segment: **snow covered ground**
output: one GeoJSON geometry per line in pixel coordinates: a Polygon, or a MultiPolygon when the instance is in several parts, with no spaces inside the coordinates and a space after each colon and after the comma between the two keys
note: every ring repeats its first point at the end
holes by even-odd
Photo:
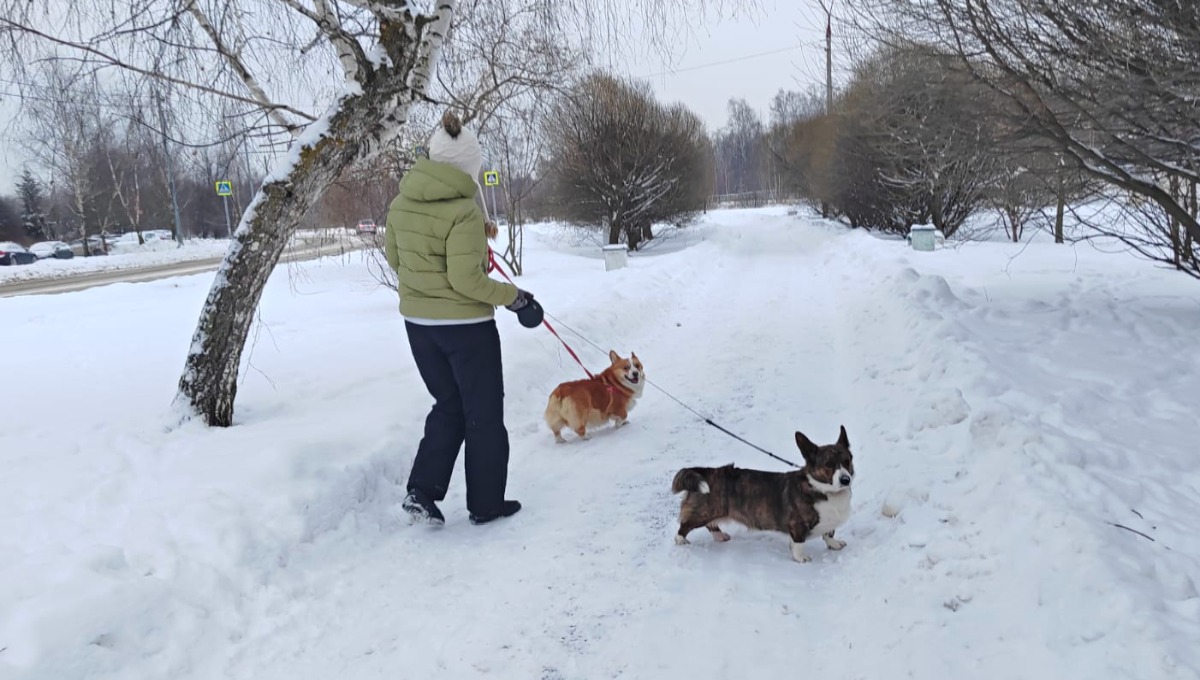
{"type": "MultiPolygon", "coordinates": [[[[509,495],[526,504],[519,516],[483,528],[467,524],[460,465],[441,530],[406,525],[397,506],[429,401],[412,366],[393,294],[375,284],[363,254],[280,268],[268,286],[239,396],[238,425],[222,431],[170,426],[168,404],[211,274],[0,301],[5,367],[0,412],[0,678],[541,678],[743,678],[747,677],[1061,679],[1200,677],[1200,463],[1194,405],[1200,386],[1195,330],[1200,324],[1200,286],[1135,259],[1066,246],[979,243],[927,253],[778,210],[717,211],[614,272],[548,227],[528,236],[524,281],[553,315],[603,347],[638,352],[652,381],[729,428],[784,456],[795,457],[794,430],[828,443],[845,424],[857,457],[854,510],[837,553],[812,540],[809,565],[791,562],[785,536],[740,532],[722,545],[697,532],[690,547],[672,543],[678,502],[668,489],[679,466],[729,463],[781,471],[784,466],[708,427],[660,392],[650,388],[625,428],[557,447],[540,420],[547,393],[559,382],[583,375],[548,332],[522,328],[501,309],[512,449],[509,495]]],[[[604,355],[563,331],[591,367],[602,367],[604,355]]]]}

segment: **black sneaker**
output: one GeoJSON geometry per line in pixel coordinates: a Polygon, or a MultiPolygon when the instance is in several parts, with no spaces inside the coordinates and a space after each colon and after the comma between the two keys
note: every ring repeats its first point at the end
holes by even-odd
{"type": "Polygon", "coordinates": [[[402,507],[410,516],[414,522],[423,522],[437,526],[444,525],[444,516],[430,497],[421,490],[411,490],[402,503],[402,507]]]}
{"type": "Polygon", "coordinates": [[[500,512],[482,515],[478,515],[474,513],[470,513],[469,518],[470,523],[474,525],[479,525],[486,524],[500,518],[508,517],[517,513],[522,507],[518,501],[512,500],[507,500],[503,502],[500,512]]]}

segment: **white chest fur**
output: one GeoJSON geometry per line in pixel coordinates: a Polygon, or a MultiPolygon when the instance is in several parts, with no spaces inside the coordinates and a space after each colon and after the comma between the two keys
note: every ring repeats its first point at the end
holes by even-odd
{"type": "Polygon", "coordinates": [[[829,494],[827,500],[817,502],[814,507],[820,519],[819,523],[812,531],[810,535],[815,537],[837,529],[847,521],[851,512],[851,490],[847,489],[838,493],[829,494]]]}

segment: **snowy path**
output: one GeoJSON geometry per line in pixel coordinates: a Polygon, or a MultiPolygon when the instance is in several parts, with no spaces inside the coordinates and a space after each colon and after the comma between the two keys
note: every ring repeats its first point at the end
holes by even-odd
{"type": "MultiPolygon", "coordinates": [[[[687,670],[705,675],[709,657],[680,652],[677,638],[731,642],[730,621],[778,628],[767,636],[752,636],[728,650],[731,673],[740,658],[764,670],[787,671],[795,661],[777,649],[779,638],[813,637],[799,611],[808,590],[846,561],[812,544],[819,559],[804,572],[791,563],[782,537],[755,537],[718,548],[699,535],[692,550],[681,550],[670,541],[678,500],[669,494],[670,478],[679,465],[738,462],[778,470],[781,465],[716,433],[651,389],[622,431],[599,431],[591,441],[555,446],[545,427],[534,427],[537,410],[527,409],[512,417],[515,454],[510,488],[526,505],[518,520],[484,530],[465,524],[459,492],[448,497],[449,524],[444,530],[407,529],[389,541],[353,557],[336,548],[289,567],[290,572],[329,574],[311,603],[299,604],[292,593],[281,593],[292,609],[250,649],[272,647],[271,639],[287,638],[294,646],[233,667],[237,678],[309,673],[316,677],[349,672],[355,677],[428,676],[466,677],[487,673],[508,677],[675,677],[687,670]],[[323,623],[299,637],[287,632],[299,621],[323,623]],[[454,612],[432,620],[422,612],[454,612]],[[330,658],[329,649],[343,650],[347,655],[330,658]]],[[[770,434],[770,445],[787,458],[799,459],[791,440],[794,419],[820,440],[835,438],[839,412],[831,319],[822,263],[803,252],[816,244],[775,255],[758,251],[729,257],[713,252],[721,268],[706,275],[704,261],[635,296],[642,318],[632,317],[619,352],[638,351],[655,382],[710,407],[727,426],[770,434]],[[787,315],[766,320],[763,310],[800,310],[814,321],[800,336],[787,315]]],[[[586,310],[563,314],[582,328],[590,324],[586,310]]],[[[532,395],[516,403],[536,404],[539,397],[532,395]]]]}
{"type": "MultiPolygon", "coordinates": [[[[1141,285],[1118,306],[1100,275],[1063,286],[1061,275],[1027,288],[987,274],[992,255],[948,252],[921,259],[891,243],[776,214],[715,212],[680,251],[634,258],[629,269],[612,273],[546,242],[534,242],[525,283],[558,318],[596,342],[642,358],[651,381],[750,440],[795,461],[794,430],[825,443],[845,424],[856,455],[857,485],[843,552],[810,541],[811,564],[792,563],[784,536],[738,532],[724,545],[697,531],[689,547],[672,544],[678,501],[668,489],[679,466],[729,463],[779,471],[786,467],[714,430],[652,388],[623,428],[557,446],[539,418],[549,389],[581,372],[550,336],[501,317],[513,453],[508,494],[526,504],[517,518],[482,528],[467,524],[459,463],[442,530],[407,526],[396,508],[428,400],[417,382],[391,298],[375,289],[361,268],[314,265],[302,282],[273,284],[263,304],[265,330],[240,397],[242,425],[225,432],[160,432],[116,406],[95,406],[113,388],[135,394],[136,408],[154,410],[169,391],[175,354],[146,351],[158,377],[149,382],[88,364],[75,370],[93,377],[65,399],[105,418],[89,433],[63,433],[31,414],[3,450],[18,450],[7,492],[18,512],[2,521],[0,595],[0,677],[193,678],[721,678],[814,676],[845,678],[1198,678],[1196,567],[1200,550],[1195,425],[1185,419],[1199,366],[1186,335],[1200,320],[1200,307],[1169,278],[1130,273],[1141,285]],[[1160,359],[1153,372],[1120,347],[1133,342],[1160,359]],[[1105,521],[1154,532],[1169,552],[1105,521]],[[1173,290],[1164,311],[1147,301],[1173,290]],[[1114,386],[1113,372],[1138,377],[1114,386]]],[[[161,282],[107,292],[108,313],[141,319],[152,297],[174,311],[161,322],[187,330],[206,279],[182,286],[161,282]]],[[[22,321],[30,352],[68,324],[30,301],[7,301],[0,313],[22,321]]],[[[589,366],[602,366],[602,354],[572,339],[589,366]]],[[[92,338],[115,343],[129,332],[115,329],[92,338]]],[[[1111,278],[1109,260],[1094,268],[1111,278]]]]}

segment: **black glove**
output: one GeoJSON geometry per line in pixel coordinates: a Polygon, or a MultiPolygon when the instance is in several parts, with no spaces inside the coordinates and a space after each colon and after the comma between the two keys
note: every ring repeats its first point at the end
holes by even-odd
{"type": "Polygon", "coordinates": [[[518,290],[517,296],[513,303],[506,306],[506,309],[515,312],[517,312],[526,306],[534,297],[532,293],[519,289],[518,290]]]}

